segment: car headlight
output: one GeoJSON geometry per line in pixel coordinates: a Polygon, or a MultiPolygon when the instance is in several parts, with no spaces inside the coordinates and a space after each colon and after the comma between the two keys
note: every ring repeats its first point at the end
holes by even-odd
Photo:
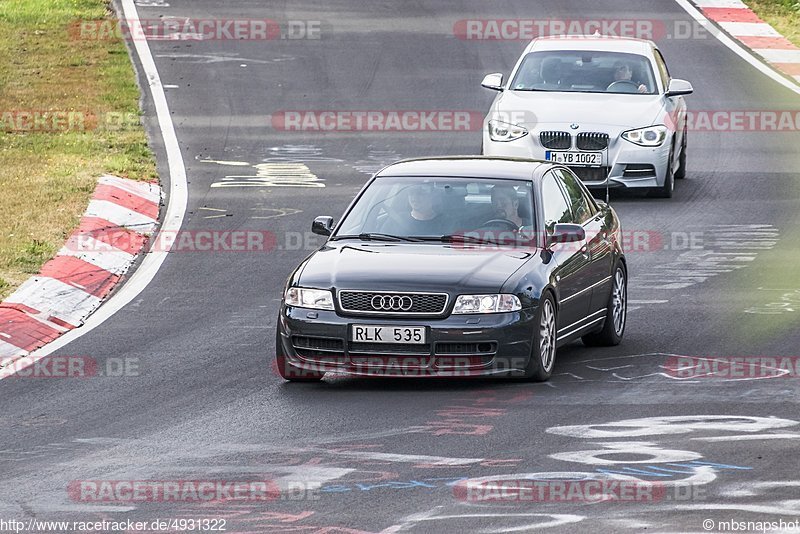
{"type": "Polygon", "coordinates": [[[512,124],[496,120],[489,120],[488,123],[489,136],[492,141],[502,142],[506,142],[518,139],[528,134],[528,130],[526,128],[512,124]]]}
{"type": "Polygon", "coordinates": [[[457,298],[454,309],[453,314],[471,314],[490,313],[509,312],[521,310],[521,303],[517,296],[509,294],[490,294],[488,295],[461,295],[457,298]]]}
{"type": "Polygon", "coordinates": [[[285,302],[287,305],[299,307],[326,310],[334,310],[333,299],[331,291],[327,290],[311,289],[306,288],[290,287],[285,294],[285,302]]]}
{"type": "Polygon", "coordinates": [[[662,145],[666,138],[668,130],[666,126],[660,125],[626,131],[622,133],[622,138],[637,145],[649,147],[656,147],[662,145]]]}

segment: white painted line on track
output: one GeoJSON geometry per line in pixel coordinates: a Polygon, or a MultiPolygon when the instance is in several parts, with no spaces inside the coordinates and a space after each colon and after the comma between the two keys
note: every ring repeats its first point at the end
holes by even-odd
{"type": "Polygon", "coordinates": [[[687,13],[699,23],[710,33],[722,43],[752,66],[778,83],[799,95],[800,95],[800,87],[775,71],[765,63],[758,58],[741,44],[723,32],[706,17],[701,13],[699,9],[688,0],[675,0],[687,13]]]}
{"type": "MultiPolygon", "coordinates": [[[[147,41],[134,38],[132,43],[139,59],[151,92],[166,153],[170,179],[168,202],[160,231],[173,235],[181,229],[188,202],[188,191],[185,167],[162,84],[147,41]]],[[[136,271],[114,296],[89,317],[82,327],[72,330],[45,346],[33,352],[25,359],[25,363],[17,364],[16,371],[23,369],[88,333],[111,317],[140,294],[154,278],[167,256],[168,250],[157,250],[146,254],[141,264],[136,271]]],[[[123,10],[123,16],[131,27],[140,26],[138,13],[133,0],[120,0],[123,10]]],[[[14,374],[0,376],[3,379],[14,374]]]]}

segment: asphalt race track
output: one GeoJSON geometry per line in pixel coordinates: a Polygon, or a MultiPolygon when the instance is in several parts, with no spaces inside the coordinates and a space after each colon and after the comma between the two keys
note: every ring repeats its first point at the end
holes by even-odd
{"type": "MultiPolygon", "coordinates": [[[[689,14],[672,1],[349,1],[169,0],[169,6],[138,6],[140,18],[319,20],[319,39],[163,40],[149,43],[167,95],[190,185],[184,230],[270,232],[277,247],[267,252],[178,252],[170,254],[152,283],[128,306],[57,354],[137,363],[128,376],[41,379],[13,377],[0,381],[0,517],[83,520],[226,519],[226,532],[521,532],[539,528],[559,532],[704,532],[703,521],[793,521],[800,518],[800,478],[796,448],[800,437],[800,373],[684,378],[674,371],[677,358],[798,357],[800,280],[785,275],[800,255],[800,179],[797,131],[689,131],[689,172],[670,201],[620,193],[611,199],[635,245],[629,248],[631,310],[625,339],[618,348],[588,349],[577,343],[561,349],[550,383],[328,377],[320,384],[285,384],[271,368],[277,306],[286,276],[322,239],[309,233],[314,215],[339,215],[369,176],[382,165],[404,157],[479,153],[481,132],[282,131],[273,118],[291,110],[486,110],[493,95],[479,86],[484,73],[509,71],[526,42],[456,39],[454,22],[470,18],[635,19],[690,23],[689,14]],[[83,481],[270,480],[284,491],[272,500],[200,502],[159,499],[97,502],[75,494],[74,484],[83,481]],[[481,477],[527,481],[592,479],[655,482],[657,496],[600,501],[572,498],[477,500],[463,479],[481,477]]],[[[754,69],[709,34],[694,38],[657,40],[675,77],[692,81],[696,93],[686,98],[691,110],[800,110],[800,97],[754,69]]],[[[146,119],[166,185],[169,178],[150,94],[145,94],[146,119]]]]}

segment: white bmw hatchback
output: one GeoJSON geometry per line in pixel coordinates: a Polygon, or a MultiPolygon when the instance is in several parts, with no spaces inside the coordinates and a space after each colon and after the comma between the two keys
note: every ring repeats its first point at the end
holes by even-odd
{"type": "Polygon", "coordinates": [[[488,74],[481,85],[498,92],[484,122],[482,152],[486,155],[542,159],[567,165],[591,188],[608,187],[647,188],[657,196],[672,197],[675,179],[686,176],[686,106],[683,96],[694,92],[690,82],[671,78],[662,54],[653,41],[603,36],[538,37],[527,46],[505,83],[502,73],[488,74]]]}

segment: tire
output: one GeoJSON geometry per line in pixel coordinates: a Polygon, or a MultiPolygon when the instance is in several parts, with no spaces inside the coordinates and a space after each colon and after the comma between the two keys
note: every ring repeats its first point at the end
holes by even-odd
{"type": "Polygon", "coordinates": [[[550,377],[554,367],[556,356],[557,328],[557,316],[555,304],[550,293],[546,291],[541,301],[535,317],[535,330],[529,360],[524,373],[525,379],[540,382],[547,381],[550,377]]]}
{"type": "Polygon", "coordinates": [[[326,372],[311,371],[294,367],[288,364],[285,355],[281,338],[280,331],[276,331],[276,365],[278,374],[285,380],[293,382],[319,382],[324,376],[326,372]]]}
{"type": "Polygon", "coordinates": [[[602,329],[597,332],[585,335],[581,339],[586,346],[615,346],[621,342],[627,322],[627,274],[624,265],[620,263],[616,266],[612,279],[612,290],[607,307],[605,319],[602,329]]]}
{"type": "Polygon", "coordinates": [[[675,177],[672,163],[672,159],[674,147],[670,152],[664,183],[662,186],[653,188],[651,191],[651,196],[658,198],[672,198],[674,190],[675,177]]]}
{"type": "Polygon", "coordinates": [[[679,166],[677,172],[674,173],[674,179],[686,179],[686,163],[687,141],[687,133],[685,129],[684,131],[681,152],[679,158],[679,166]]]}

